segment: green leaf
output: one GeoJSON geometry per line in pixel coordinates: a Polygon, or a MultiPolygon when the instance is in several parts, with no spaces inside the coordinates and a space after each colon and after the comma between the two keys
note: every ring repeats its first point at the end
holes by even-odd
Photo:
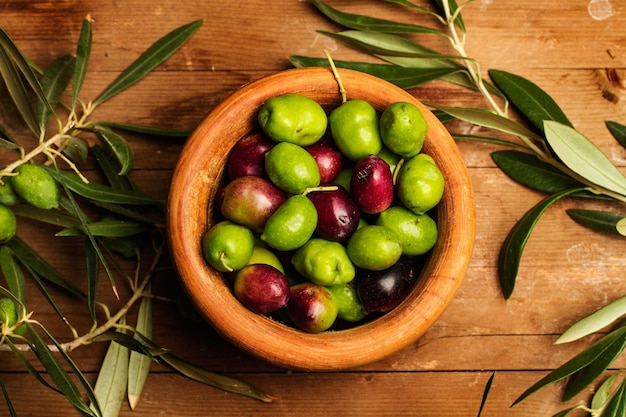
{"type": "Polygon", "coordinates": [[[88,307],[92,321],[96,323],[97,319],[96,314],[96,295],[99,278],[99,268],[98,255],[88,240],[86,237],[85,248],[86,262],[87,284],[87,299],[88,307]]]}
{"type": "MultiPolygon", "coordinates": [[[[449,75],[460,70],[449,68],[442,68],[438,69],[428,68],[408,68],[384,64],[376,64],[361,62],[333,61],[336,67],[350,69],[376,76],[396,85],[397,86],[404,89],[412,88],[417,86],[449,75]]],[[[329,66],[328,60],[321,58],[310,58],[299,56],[290,56],[290,62],[296,67],[300,67],[321,66],[325,67],[329,66]]]]}
{"type": "Polygon", "coordinates": [[[35,113],[31,105],[30,98],[23,82],[13,62],[0,42],[0,74],[3,78],[7,87],[9,93],[18,111],[30,130],[38,137],[40,133],[35,113]]]}
{"type": "Polygon", "coordinates": [[[429,106],[447,113],[460,120],[513,135],[526,138],[538,143],[542,143],[543,139],[532,131],[513,120],[496,114],[490,111],[482,109],[472,108],[453,107],[427,103],[429,106]]]}
{"type": "Polygon", "coordinates": [[[613,121],[606,121],[605,124],[608,129],[613,136],[622,146],[622,147],[626,148],[626,125],[621,124],[613,121]]]}
{"type": "Polygon", "coordinates": [[[10,292],[15,298],[23,304],[25,303],[25,280],[23,272],[15,258],[10,247],[4,245],[0,247],[0,269],[4,277],[10,292]]]}
{"type": "Polygon", "coordinates": [[[613,362],[622,352],[626,344],[626,335],[616,341],[608,348],[603,352],[591,363],[575,373],[568,380],[563,393],[562,401],[569,401],[588,387],[598,378],[604,373],[613,362]]]}
{"type": "Polygon", "coordinates": [[[84,293],[77,287],[63,276],[46,261],[34,250],[18,237],[14,236],[11,240],[5,243],[13,252],[21,264],[25,266],[48,281],[66,290],[75,295],[84,296],[84,293]]]}
{"type": "Polygon", "coordinates": [[[22,148],[17,144],[9,140],[2,138],[0,138],[0,148],[12,150],[21,150],[22,148]]]}
{"type": "MultiPolygon", "coordinates": [[[[98,222],[92,222],[88,224],[88,229],[93,236],[110,237],[126,237],[143,233],[151,229],[147,224],[127,220],[105,219],[98,222]]],[[[84,235],[85,233],[82,227],[74,227],[65,229],[55,234],[57,236],[75,236],[84,235]]]]}
{"type": "Polygon", "coordinates": [[[584,226],[592,229],[598,231],[615,235],[626,236],[626,229],[620,229],[620,222],[624,223],[625,216],[609,212],[597,210],[573,209],[567,209],[566,212],[576,222],[584,226]]]}
{"type": "Polygon", "coordinates": [[[85,141],[78,137],[69,135],[65,135],[62,137],[63,141],[63,153],[71,160],[75,162],[81,163],[85,163],[87,161],[89,149],[89,145],[85,141]]]}
{"type": "Polygon", "coordinates": [[[598,147],[575,129],[555,121],[544,121],[546,138],[549,144],[556,154],[566,166],[579,175],[591,182],[603,188],[626,196],[626,178],[611,162],[598,147]]]}
{"type": "Polygon", "coordinates": [[[139,81],[149,73],[156,67],[166,60],[175,52],[199,29],[204,20],[198,20],[182,26],[174,30],[158,40],[152,45],[114,80],[93,102],[94,106],[100,104],[139,81]]]}
{"type": "Polygon", "coordinates": [[[495,377],[495,372],[493,372],[488,381],[483,391],[483,394],[477,417],[481,417],[482,413],[483,410],[485,405],[495,377]]]}
{"type": "Polygon", "coordinates": [[[66,185],[73,192],[81,196],[98,202],[133,205],[148,205],[159,206],[164,205],[162,201],[137,193],[121,190],[101,184],[93,182],[85,183],[75,174],[44,166],[58,182],[66,185]]]}
{"type": "Polygon", "coordinates": [[[59,210],[40,209],[29,204],[18,204],[11,207],[16,216],[18,216],[35,220],[39,222],[46,223],[61,227],[73,227],[80,224],[78,219],[74,216],[59,210]]]}
{"type": "Polygon", "coordinates": [[[183,375],[189,378],[197,381],[220,389],[229,392],[254,398],[264,402],[269,402],[273,401],[274,397],[270,396],[254,386],[233,378],[211,372],[178,358],[168,353],[159,356],[161,360],[183,375]]]}
{"type": "Polygon", "coordinates": [[[372,31],[390,33],[404,33],[431,34],[445,36],[441,31],[423,26],[406,23],[400,23],[389,20],[380,19],[368,16],[345,13],[331,7],[325,3],[319,0],[312,0],[312,3],[325,15],[332,20],[339,24],[352,29],[367,31],[372,31]]]}
{"type": "Polygon", "coordinates": [[[13,405],[11,401],[3,379],[0,376],[0,387],[2,390],[3,395],[5,399],[6,405],[7,403],[7,408],[9,411],[11,417],[17,417],[17,415],[13,405]]]}
{"type": "Polygon", "coordinates": [[[119,162],[100,146],[94,145],[91,150],[110,186],[116,189],[124,190],[130,192],[137,191],[127,175],[118,175],[121,169],[119,162]]]}
{"type": "MultiPolygon", "coordinates": [[[[144,388],[150,369],[152,358],[146,355],[136,351],[131,351],[128,373],[128,398],[131,409],[135,409],[138,403],[144,388]]],[[[152,312],[152,300],[150,296],[150,285],[146,289],[148,295],[143,297],[140,304],[135,330],[146,338],[151,339],[153,327],[152,312]]],[[[141,339],[136,333],[135,338],[139,340],[141,339]]]]}
{"type": "Polygon", "coordinates": [[[626,380],[623,380],[618,389],[615,393],[610,399],[601,413],[597,417],[623,417],[626,413],[626,380]]]}
{"type": "Polygon", "coordinates": [[[585,408],[579,405],[561,411],[553,415],[552,417],[565,417],[569,415],[573,412],[585,408]]]}
{"type": "Polygon", "coordinates": [[[500,282],[501,290],[505,299],[509,298],[513,292],[524,248],[536,223],[542,215],[552,204],[565,197],[582,190],[580,189],[572,189],[548,196],[541,201],[531,209],[520,219],[515,224],[508,234],[500,249],[498,260],[498,275],[500,282]]]}
{"type": "Polygon", "coordinates": [[[100,413],[92,412],[83,400],[80,391],[72,379],[64,369],[62,365],[48,347],[46,343],[41,337],[33,328],[29,323],[25,323],[29,334],[34,343],[34,352],[56,386],[63,394],[70,403],[82,416],[99,417],[100,413]]]}
{"type": "Polygon", "coordinates": [[[574,188],[583,188],[585,185],[573,179],[551,165],[540,160],[536,155],[526,152],[522,152],[514,150],[504,150],[491,153],[491,157],[498,167],[513,180],[528,187],[542,192],[551,193],[555,193],[574,188]]]}
{"type": "Polygon", "coordinates": [[[160,127],[148,126],[124,123],[103,121],[98,123],[98,125],[130,132],[145,134],[153,136],[180,138],[187,138],[192,132],[192,130],[176,129],[160,127]]]}
{"type": "Polygon", "coordinates": [[[618,374],[614,373],[607,378],[602,383],[596,390],[592,398],[591,405],[591,409],[599,409],[605,405],[611,396],[611,391],[617,379],[618,374]]]}
{"type": "Polygon", "coordinates": [[[606,351],[617,345],[623,344],[626,333],[626,326],[608,334],[565,363],[542,378],[530,387],[521,395],[516,399],[512,406],[516,405],[535,392],[544,387],[553,383],[561,380],[570,376],[591,364],[606,351]]]}
{"type": "Polygon", "coordinates": [[[66,55],[55,60],[45,71],[40,80],[41,87],[46,98],[45,103],[40,100],[37,101],[36,112],[40,132],[45,130],[51,115],[58,118],[50,109],[54,109],[59,101],[60,97],[65,91],[72,77],[74,69],[75,59],[71,56],[66,55]]]}
{"type": "MultiPolygon", "coordinates": [[[[494,144],[502,146],[513,147],[523,149],[529,149],[521,144],[514,142],[497,138],[477,135],[469,134],[463,134],[452,132],[450,132],[451,136],[456,140],[464,140],[481,142],[494,144]]],[[[438,118],[440,116],[436,115],[438,118]]],[[[454,120],[454,118],[451,119],[454,120]]]]}
{"type": "Polygon", "coordinates": [[[578,321],[566,330],[555,342],[556,344],[569,343],[596,332],[613,323],[626,314],[626,295],[598,309],[593,313],[578,321]]]}
{"type": "Polygon", "coordinates": [[[72,86],[72,109],[75,109],[77,104],[80,92],[87,74],[88,64],[90,58],[92,42],[92,26],[89,18],[85,18],[82,23],[81,30],[77,44],[76,53],[76,58],[72,86]]]}
{"type": "Polygon", "coordinates": [[[97,136],[101,141],[113,154],[121,166],[118,175],[126,175],[131,169],[133,165],[133,153],[131,147],[125,139],[107,127],[97,125],[95,129],[97,136]]]}
{"type": "Polygon", "coordinates": [[[110,342],[108,349],[98,375],[94,388],[95,397],[102,411],[102,417],[118,417],[125,397],[127,387],[128,375],[129,352],[127,348],[115,342],[110,342]]]}
{"type": "Polygon", "coordinates": [[[426,8],[412,3],[406,0],[384,0],[390,3],[394,3],[397,4],[414,9],[418,10],[427,14],[433,15],[434,16],[438,16],[437,14],[426,8]]]}
{"type": "MultiPolygon", "coordinates": [[[[6,338],[4,342],[9,346],[11,350],[14,355],[20,362],[31,376],[32,376],[40,383],[46,387],[56,392],[62,394],[57,388],[52,385],[45,379],[41,375],[37,370],[31,363],[23,354],[21,350],[16,346],[10,338],[6,338]]],[[[26,344],[34,351],[34,347],[26,340],[26,344]]]]}
{"type": "Polygon", "coordinates": [[[528,80],[520,76],[507,72],[493,69],[489,71],[490,77],[513,105],[538,129],[544,132],[544,120],[552,120],[571,127],[571,123],[556,102],[543,90],[535,84],[528,80]]]}

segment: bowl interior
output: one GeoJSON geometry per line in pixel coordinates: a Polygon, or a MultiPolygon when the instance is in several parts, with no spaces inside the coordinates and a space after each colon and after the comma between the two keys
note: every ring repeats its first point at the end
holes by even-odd
{"type": "Polygon", "coordinates": [[[384,316],[350,329],[313,334],[308,334],[249,311],[236,300],[221,274],[208,267],[202,256],[201,239],[210,224],[214,198],[223,177],[230,148],[242,137],[257,129],[256,112],[267,99],[281,94],[296,93],[312,97],[328,110],[342,103],[336,80],[328,67],[287,70],[264,78],[242,87],[217,107],[201,122],[186,144],[174,173],[168,204],[168,231],[172,256],[183,286],[197,309],[224,338],[245,351],[284,368],[314,371],[324,371],[351,368],[381,359],[414,342],[435,322],[453,298],[467,270],[473,246],[475,229],[475,210],[473,193],[467,169],[456,145],[445,128],[427,108],[407,92],[381,79],[350,70],[338,70],[349,99],[365,99],[379,111],[395,101],[410,101],[421,109],[429,125],[423,151],[433,157],[446,178],[444,195],[436,210],[439,229],[439,238],[416,286],[404,302],[384,316]]]}

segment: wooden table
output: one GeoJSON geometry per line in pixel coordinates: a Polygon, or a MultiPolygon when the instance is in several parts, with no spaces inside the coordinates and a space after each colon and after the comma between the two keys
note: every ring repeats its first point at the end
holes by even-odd
{"type": "MultiPolygon", "coordinates": [[[[273,367],[228,345],[207,326],[183,320],[172,303],[155,302],[155,341],[195,364],[251,382],[279,398],[270,404],[226,393],[186,379],[164,367],[154,366],[139,406],[132,413],[125,404],[122,416],[323,416],[476,416],[485,384],[493,371],[497,372],[483,416],[549,416],[566,407],[559,402],[560,385],[546,388],[512,409],[509,405],[530,385],[589,344],[591,339],[556,347],[553,340],[574,321],[626,293],[624,240],[590,232],[572,222],[563,211],[568,207],[624,209],[616,205],[564,200],[548,211],[539,222],[523,256],[516,293],[507,301],[502,300],[496,276],[497,251],[510,228],[542,195],[515,184],[493,165],[489,154],[496,146],[473,143],[459,143],[474,182],[478,215],[476,245],[469,271],[455,300],[436,324],[419,342],[382,361],[358,369],[334,373],[296,373],[273,367]]],[[[192,40],[154,73],[98,110],[99,119],[192,129],[210,109],[243,84],[288,67],[287,55],[321,56],[327,47],[336,59],[364,59],[360,55],[315,32],[319,29],[337,29],[306,1],[188,2],[166,0],[84,1],[13,0],[0,2],[0,23],[28,57],[43,68],[60,55],[73,53],[83,17],[90,15],[94,26],[92,58],[82,97],[93,97],[150,44],[175,27],[204,17],[204,25],[192,40]]],[[[565,2],[480,0],[463,9],[468,33],[468,53],[480,61],[484,70],[495,68],[513,72],[535,81],[558,101],[575,125],[605,151],[618,166],[626,166],[626,151],[615,143],[604,126],[605,119],[626,123],[626,4],[619,0],[578,0],[565,2]]],[[[77,414],[63,397],[43,387],[28,374],[9,352],[1,352],[0,368],[18,415],[65,416],[77,414]]],[[[166,198],[169,180],[183,141],[129,136],[135,155],[134,180],[153,196],[166,198]]],[[[40,250],[55,266],[82,283],[82,257],[70,239],[53,245],[46,243],[55,229],[20,226],[19,234],[40,250]]],[[[412,91],[419,99],[451,105],[484,106],[474,94],[450,90],[446,84],[432,83],[412,91]]],[[[380,17],[430,23],[423,15],[402,13],[393,5],[364,1],[334,0],[331,4],[346,11],[378,13],[380,17]]],[[[71,336],[32,284],[28,284],[29,300],[37,318],[63,339],[71,336]]],[[[93,382],[106,346],[94,344],[72,352],[75,360],[93,382]]],[[[58,295],[70,320],[87,329],[90,323],[83,305],[58,295]]],[[[179,290],[173,271],[159,278],[158,290],[170,295],[179,290]]],[[[5,127],[21,129],[3,104],[0,116],[5,127]]],[[[120,307],[103,279],[102,299],[113,308],[120,307]]],[[[587,400],[591,392],[586,392],[567,405],[587,400]]],[[[9,416],[6,407],[1,406],[0,415],[9,416]]],[[[614,366],[626,366],[623,357],[614,366]]]]}

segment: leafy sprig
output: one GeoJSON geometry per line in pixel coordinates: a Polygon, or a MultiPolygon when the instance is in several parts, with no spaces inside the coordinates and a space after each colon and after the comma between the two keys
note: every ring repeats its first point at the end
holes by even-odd
{"type": "MultiPolygon", "coordinates": [[[[184,137],[190,132],[91,119],[94,110],[145,77],[183,46],[202,25],[202,20],[191,22],[176,29],[159,39],[134,61],[92,101],[83,101],[81,91],[87,73],[92,43],[92,24],[89,16],[83,21],[74,56],[61,56],[43,71],[27,59],[7,33],[0,27],[0,74],[13,104],[25,125],[39,141],[32,149],[25,149],[8,130],[0,126],[0,147],[16,153],[16,158],[0,168],[0,186],[9,187],[17,168],[25,164],[35,164],[51,175],[62,192],[58,208],[47,210],[18,199],[3,201],[21,222],[47,223],[59,229],[51,239],[62,239],[68,236],[83,236],[86,274],[83,285],[78,285],[60,272],[17,235],[0,244],[0,272],[5,281],[0,287],[0,296],[14,301],[18,318],[12,325],[5,314],[1,318],[0,350],[11,351],[33,377],[47,387],[62,394],[81,416],[116,416],[126,397],[133,409],[136,405],[153,362],[159,362],[187,377],[224,390],[269,402],[273,398],[255,387],[241,381],[213,373],[178,358],[152,341],[152,300],[151,283],[156,273],[163,268],[166,239],[163,235],[163,202],[144,193],[131,180],[128,174],[133,168],[133,152],[123,133],[129,131],[144,134],[172,137],[184,137]],[[30,311],[26,291],[26,279],[32,279],[74,337],[71,341],[61,343],[36,319],[37,311],[30,311]],[[95,342],[110,343],[96,384],[92,387],[70,356],[70,352],[95,342]],[[86,303],[93,324],[90,330],[80,335],[55,298],[52,287],[63,290],[86,303]],[[97,290],[101,269],[109,279],[112,291],[119,297],[117,279],[121,278],[131,293],[122,308],[112,313],[101,301],[97,290]],[[89,181],[80,166],[92,155],[106,181],[99,182],[89,181]],[[24,350],[31,350],[51,380],[46,379],[23,354],[24,350]],[[135,262],[134,274],[128,274],[122,264],[128,261],[135,262]],[[129,312],[138,309],[135,325],[128,324],[129,312]]],[[[0,379],[10,416],[16,415],[7,390],[0,379]]]]}
{"type": "MultiPolygon", "coordinates": [[[[626,179],[598,147],[575,128],[563,111],[550,95],[533,82],[513,73],[495,69],[488,70],[486,79],[478,62],[467,54],[465,49],[466,29],[461,13],[472,1],[458,5],[455,0],[432,0],[429,7],[424,7],[407,0],[383,0],[436,17],[438,24],[429,28],[343,12],[319,0],[311,0],[313,5],[328,18],[346,29],[338,32],[318,31],[351,48],[379,59],[382,63],[334,61],[336,66],[365,72],[382,78],[404,89],[411,89],[437,79],[476,91],[485,100],[485,108],[452,107],[434,103],[427,103],[442,122],[458,120],[498,132],[498,139],[450,132],[456,140],[472,140],[498,144],[509,149],[495,151],[490,155],[498,167],[516,182],[546,194],[545,198],[529,209],[512,227],[500,249],[498,260],[498,275],[502,294],[507,300],[513,293],[525,245],[541,216],[558,201],[565,198],[605,199],[622,203],[626,202],[626,179]],[[448,40],[450,48],[441,52],[416,41],[434,35],[448,40]],[[510,115],[513,108],[517,118],[510,115]]],[[[543,386],[568,378],[563,400],[570,399],[597,380],[626,347],[626,324],[618,320],[626,314],[625,301],[621,298],[576,324],[559,339],[561,343],[599,331],[611,323],[618,323],[611,332],[528,389],[514,404],[518,403],[543,386]]],[[[596,416],[623,416],[626,399],[626,381],[615,387],[615,379],[612,375],[597,391],[590,408],[579,406],[556,414],[563,417],[576,409],[583,409],[596,416]]],[[[570,209],[566,212],[573,220],[593,230],[626,236],[626,215],[594,210],[570,209]]],[[[622,146],[626,147],[626,126],[614,121],[605,121],[607,129],[622,146]]],[[[290,56],[290,62],[297,67],[329,65],[324,58],[290,56]]]]}

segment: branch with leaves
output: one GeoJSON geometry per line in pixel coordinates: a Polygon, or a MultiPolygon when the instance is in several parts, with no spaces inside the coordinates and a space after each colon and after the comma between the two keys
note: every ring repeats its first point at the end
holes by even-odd
{"type": "MultiPolygon", "coordinates": [[[[0,288],[3,299],[0,303],[0,351],[11,351],[33,377],[47,387],[63,395],[81,416],[117,416],[126,396],[133,409],[136,405],[153,362],[159,362],[187,377],[217,388],[268,402],[273,398],[247,383],[202,369],[177,357],[152,341],[152,303],[151,282],[156,272],[162,268],[166,240],[163,234],[164,202],[142,192],[127,176],[133,167],[133,152],[123,132],[185,138],[190,132],[124,123],[90,120],[94,110],[142,79],[184,45],[202,25],[201,19],[179,27],[152,44],[92,101],[81,99],[81,88],[86,77],[92,42],[92,22],[87,17],[83,22],[74,56],[61,56],[43,71],[25,57],[6,31],[0,28],[0,74],[11,99],[2,105],[13,105],[25,126],[39,141],[32,149],[25,149],[8,130],[0,125],[0,147],[15,153],[15,158],[0,168],[0,271],[4,281],[0,288]],[[68,236],[83,237],[86,275],[83,284],[78,285],[55,268],[14,232],[17,221],[50,224],[59,230],[51,239],[62,239],[68,236]],[[26,289],[26,279],[31,279],[74,336],[73,340],[62,344],[37,318],[37,310],[29,310],[26,289]],[[95,342],[110,343],[95,386],[91,386],[70,355],[72,351],[95,342]],[[55,298],[53,288],[62,290],[86,302],[93,325],[89,331],[80,335],[55,298]],[[99,299],[97,288],[102,269],[109,279],[112,291],[119,297],[117,278],[121,276],[131,295],[119,310],[112,312],[99,299]],[[92,156],[106,181],[100,182],[89,181],[80,168],[92,156]],[[21,189],[25,167],[36,168],[29,184],[41,182],[43,189],[21,189]],[[49,376],[50,383],[22,353],[30,350],[49,376]],[[128,273],[122,264],[128,261],[135,264],[134,273],[128,273]],[[132,325],[127,322],[131,310],[136,311],[136,323],[132,325]],[[39,204],[43,194],[50,201],[49,205],[39,204]]],[[[17,415],[1,376],[0,383],[11,416],[17,415]]]]}
{"type": "MultiPolygon", "coordinates": [[[[311,0],[314,6],[326,17],[346,29],[340,32],[318,31],[323,34],[351,48],[379,59],[382,63],[339,61],[335,59],[334,65],[364,72],[380,77],[404,89],[411,89],[435,80],[442,80],[476,92],[485,100],[485,108],[454,107],[426,102],[443,123],[457,120],[497,132],[498,139],[450,132],[458,140],[472,140],[493,143],[509,148],[493,152],[491,156],[496,165],[511,178],[520,184],[546,194],[545,198],[529,210],[512,227],[500,249],[498,260],[498,275],[502,294],[506,300],[512,295],[525,246],[539,219],[554,203],[565,198],[607,199],[620,203],[626,203],[626,178],[600,149],[574,127],[557,103],[542,89],[531,81],[510,72],[493,69],[487,71],[489,79],[485,78],[477,61],[466,54],[465,47],[467,33],[461,11],[471,4],[471,0],[460,5],[454,0],[430,0],[428,8],[406,0],[383,0],[436,18],[437,24],[432,27],[384,20],[371,16],[345,13],[320,0],[311,0]],[[449,50],[436,50],[413,40],[440,37],[448,40],[449,50]],[[513,107],[521,121],[508,114],[513,107]]],[[[626,313],[626,298],[621,298],[576,324],[557,341],[563,343],[613,326],[606,336],[529,388],[514,404],[518,403],[542,387],[567,378],[563,399],[571,399],[602,376],[626,346],[626,321],[619,321],[626,313]]],[[[626,381],[616,385],[614,373],[601,385],[589,408],[582,406],[562,411],[558,416],[564,416],[576,409],[583,409],[594,415],[603,417],[623,415],[623,404],[626,399],[626,381]]],[[[626,214],[570,208],[566,213],[575,221],[595,231],[626,236],[626,214]]],[[[605,121],[606,126],[615,139],[626,148],[626,126],[613,121],[605,121]]],[[[324,58],[290,56],[290,62],[297,67],[329,65],[324,58]]]]}

